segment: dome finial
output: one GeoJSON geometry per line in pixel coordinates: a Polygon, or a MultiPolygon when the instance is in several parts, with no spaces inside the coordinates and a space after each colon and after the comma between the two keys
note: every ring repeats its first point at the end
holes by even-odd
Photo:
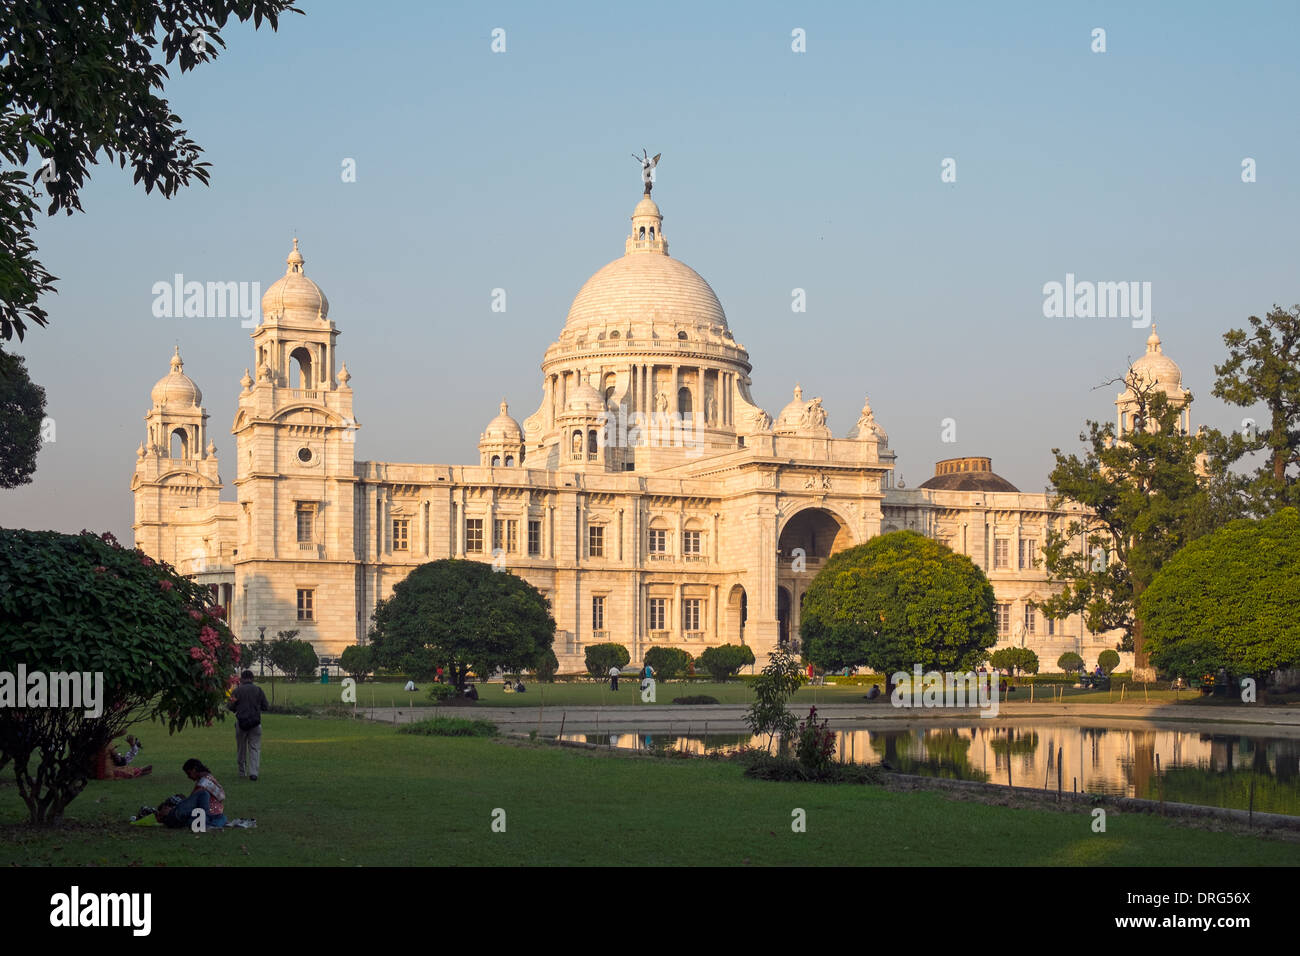
{"type": "Polygon", "coordinates": [[[1157,332],[1156,325],[1153,321],[1151,333],[1147,340],[1147,352],[1162,352],[1160,337],[1157,332]]]}
{"type": "Polygon", "coordinates": [[[504,415],[508,414],[508,405],[504,397],[503,398],[499,407],[500,414],[504,415]]]}
{"type": "Polygon", "coordinates": [[[293,239],[293,248],[286,260],[288,267],[286,274],[296,273],[303,274],[303,265],[305,261],[298,248],[299,239],[295,236],[293,239]]]}
{"type": "Polygon", "coordinates": [[[183,370],[183,362],[179,350],[179,345],[175,346],[174,354],[170,361],[170,366],[173,372],[179,372],[183,370]]]}

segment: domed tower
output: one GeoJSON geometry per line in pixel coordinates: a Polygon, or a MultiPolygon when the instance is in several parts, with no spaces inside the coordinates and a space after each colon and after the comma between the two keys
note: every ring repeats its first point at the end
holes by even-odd
{"type": "Polygon", "coordinates": [[[559,339],[545,352],[542,406],[523,423],[528,458],[553,469],[572,460],[572,430],[559,421],[569,415],[573,394],[594,389],[609,411],[610,464],[620,470],[640,470],[670,465],[701,449],[723,451],[741,446],[745,435],[765,430],[771,419],[751,400],[748,352],[734,339],[717,296],[700,274],[669,255],[660,208],[647,194],[634,207],[623,256],[602,267],[577,291],[559,339]]]}
{"type": "Polygon", "coordinates": [[[480,463],[485,466],[503,466],[507,467],[522,466],[524,459],[523,434],[520,426],[508,413],[508,406],[504,398],[499,407],[499,414],[489,422],[479,440],[480,463]]]}
{"type": "Polygon", "coordinates": [[[262,321],[251,334],[254,346],[253,371],[245,371],[232,431],[237,441],[236,483],[240,505],[239,562],[264,559],[354,560],[353,539],[355,435],[359,426],[353,417],[353,393],[345,363],[336,370],[338,329],[329,317],[329,302],[321,288],[305,275],[305,261],[294,238],[285,274],[268,288],[262,299],[262,321]]]}
{"type": "Polygon", "coordinates": [[[202,395],[197,385],[185,373],[178,345],[171,359],[169,372],[155,384],[151,392],[152,407],[145,416],[146,438],[138,448],[132,487],[135,509],[134,527],[136,545],[152,556],[175,563],[178,559],[166,546],[166,527],[173,511],[178,508],[200,509],[216,505],[221,489],[215,446],[208,441],[206,426],[208,415],[202,404],[202,395]]]}
{"type": "Polygon", "coordinates": [[[617,464],[618,450],[606,441],[611,421],[606,400],[590,382],[580,382],[568,393],[564,410],[557,418],[559,433],[563,437],[559,465],[561,470],[582,471],[604,471],[617,464]]]}
{"type": "MultiPolygon", "coordinates": [[[[1159,390],[1165,394],[1173,407],[1180,409],[1179,426],[1183,434],[1190,434],[1190,393],[1182,387],[1181,368],[1162,351],[1161,340],[1153,322],[1151,332],[1147,340],[1147,352],[1134,362],[1129,370],[1128,379],[1159,390]]],[[[1116,399],[1118,436],[1122,437],[1134,429],[1139,409],[1138,398],[1130,385],[1116,399]]]]}

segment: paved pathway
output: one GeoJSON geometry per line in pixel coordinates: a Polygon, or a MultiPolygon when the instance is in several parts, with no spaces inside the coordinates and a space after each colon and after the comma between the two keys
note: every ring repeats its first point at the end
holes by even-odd
{"type": "MultiPolygon", "coordinates": [[[[379,722],[406,723],[441,716],[490,720],[508,732],[556,732],[563,722],[566,731],[579,732],[653,730],[662,732],[703,733],[706,723],[710,732],[728,733],[744,730],[745,704],[688,706],[667,704],[599,707],[583,706],[439,708],[428,707],[360,708],[359,712],[379,722]]],[[[1260,706],[1224,707],[1133,703],[1100,705],[1015,702],[1002,701],[996,720],[1126,725],[1151,725],[1178,728],[1212,727],[1222,732],[1237,727],[1251,732],[1300,737],[1300,706],[1260,706]]],[[[964,726],[981,717],[979,709],[896,709],[885,702],[831,703],[818,706],[818,715],[835,726],[887,730],[919,724],[952,724],[964,726]]],[[[799,708],[791,708],[796,715],[803,716],[799,708]]]]}

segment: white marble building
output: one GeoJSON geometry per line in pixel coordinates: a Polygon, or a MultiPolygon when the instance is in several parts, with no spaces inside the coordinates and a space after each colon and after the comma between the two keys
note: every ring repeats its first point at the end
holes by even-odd
{"type": "MultiPolygon", "coordinates": [[[[1092,663],[1117,637],[1090,634],[1079,617],[1048,622],[1033,604],[1052,592],[1038,561],[1049,527],[1063,526],[1076,511],[1052,509],[1045,495],[1022,493],[992,472],[990,459],[971,457],[938,462],[935,476],[914,490],[895,487],[889,439],[866,401],[853,426],[836,438],[820,400],[795,387],[791,402],[773,418],[752,400],[749,352],[734,338],[721,304],[704,278],[669,254],[660,209],[647,193],[635,206],[623,255],[595,273],[579,290],[559,336],[543,353],[541,405],[518,424],[504,402],[481,434],[476,465],[357,461],[353,391],[326,296],[307,275],[295,240],[286,272],[262,297],[262,321],[253,332],[253,373],[244,372],[235,420],[234,501],[224,501],[200,390],[184,373],[179,351],[155,388],[133,479],[136,544],[215,587],[241,640],[296,627],[325,656],[364,640],[375,603],[418,564],[448,556],[493,562],[522,576],[549,597],[558,626],[555,648],[563,671],[580,670],[585,645],[610,640],[626,644],[635,661],[651,645],[679,645],[696,654],[713,643],[749,643],[761,663],[768,648],[798,635],[801,596],[828,555],[887,531],[908,527],[946,542],[988,572],[999,600],[1000,643],[1032,646],[1048,668],[1068,649],[1092,663]]],[[[1165,380],[1177,371],[1154,335],[1142,362],[1158,362],[1165,380]]]]}

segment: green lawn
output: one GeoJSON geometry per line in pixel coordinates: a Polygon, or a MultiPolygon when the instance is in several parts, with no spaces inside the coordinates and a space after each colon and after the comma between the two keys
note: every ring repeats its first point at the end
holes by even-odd
{"type": "MultiPolygon", "coordinates": [[[[501,683],[479,684],[480,706],[537,707],[542,701],[546,706],[669,705],[676,696],[710,695],[725,704],[749,704],[753,698],[748,684],[738,681],[723,683],[696,681],[657,683],[655,704],[641,704],[637,681],[624,679],[617,692],[609,691],[608,681],[562,682],[551,684],[529,683],[526,695],[505,694],[501,683]]],[[[273,694],[276,702],[317,706],[342,703],[343,685],[336,680],[325,686],[318,683],[276,681],[274,685],[268,680],[260,683],[270,700],[273,694]]],[[[406,693],[401,682],[368,681],[355,687],[359,707],[433,706],[427,695],[428,685],[421,683],[419,692],[406,693]]],[[[803,686],[792,701],[796,706],[835,702],[861,702],[869,688],[857,685],[803,686]]],[[[1152,690],[1145,696],[1141,685],[1130,685],[1124,693],[1124,702],[1199,703],[1203,701],[1196,692],[1152,690]]],[[[1064,686],[1059,692],[1066,703],[1120,703],[1122,690],[1117,686],[1111,691],[1093,691],[1064,686]]],[[[1034,701],[1049,703],[1056,699],[1051,685],[1039,685],[1034,692],[1034,701]]],[[[1009,700],[1020,703],[1030,701],[1030,688],[1020,684],[1009,700]]],[[[1208,699],[1207,704],[1222,703],[1208,699]]]]}
{"type": "Polygon", "coordinates": [[[269,715],[265,720],[263,777],[256,783],[237,779],[231,723],[169,737],[156,726],[139,729],[154,775],[131,781],[93,782],[68,810],[69,825],[51,832],[30,831],[11,776],[0,781],[0,864],[211,865],[688,864],[1178,865],[1295,864],[1300,857],[1294,843],[1174,826],[1157,817],[1111,813],[1106,834],[1093,834],[1088,811],[1020,810],[956,801],[931,793],[896,794],[875,787],[769,783],[746,780],[735,765],[712,761],[639,758],[470,738],[439,738],[398,734],[393,727],[361,721],[269,715]],[[202,834],[131,827],[125,821],[138,806],[190,788],[179,767],[191,755],[209,764],[228,791],[227,813],[258,818],[259,828],[202,834]],[[794,807],[807,811],[807,832],[793,833],[790,824],[794,807]],[[505,810],[506,833],[491,832],[495,808],[505,810]]]}

